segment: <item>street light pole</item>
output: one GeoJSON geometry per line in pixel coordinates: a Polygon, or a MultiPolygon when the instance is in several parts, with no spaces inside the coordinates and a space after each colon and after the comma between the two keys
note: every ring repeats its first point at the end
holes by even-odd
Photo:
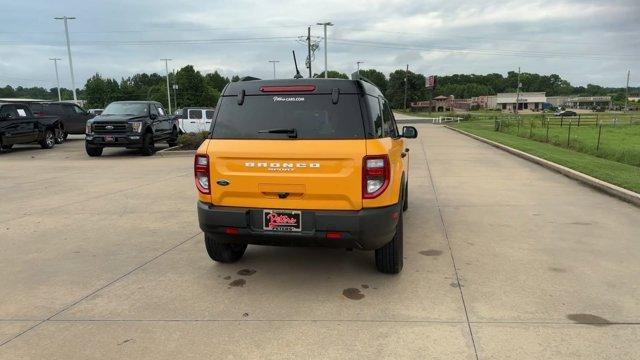
{"type": "Polygon", "coordinates": [[[58,72],[57,61],[62,59],[59,58],[50,58],[48,59],[54,61],[54,63],[56,78],[57,86],[58,100],[61,101],[60,83],[59,78],[59,74],[58,72]]]}
{"type": "Polygon", "coordinates": [[[159,59],[165,62],[166,77],[167,93],[167,99],[169,111],[169,114],[172,114],[171,100],[170,95],[169,76],[168,65],[168,61],[172,61],[172,59],[166,58],[162,58],[164,59],[159,59]]]}
{"type": "Polygon", "coordinates": [[[64,20],[65,32],[67,48],[70,70],[71,77],[72,87],[74,102],[77,102],[77,98],[74,73],[70,44],[70,41],[68,29],[68,20],[72,20],[76,17],[70,17],[64,16],[62,17],[56,17],[53,19],[60,20],[64,20]]]}
{"type": "Polygon", "coordinates": [[[406,65],[405,80],[404,99],[404,111],[408,110],[407,109],[407,100],[408,84],[408,80],[409,64],[406,65]]]}
{"type": "Polygon", "coordinates": [[[277,63],[281,62],[277,60],[269,60],[269,62],[273,64],[273,78],[275,79],[277,78],[276,73],[276,63],[277,63]]]}
{"type": "Polygon", "coordinates": [[[362,61],[358,61],[356,62],[357,66],[357,72],[359,76],[360,74],[360,64],[364,64],[364,62],[362,61]]]}
{"type": "Polygon", "coordinates": [[[326,22],[322,23],[317,23],[317,25],[322,25],[324,28],[324,77],[328,79],[327,50],[327,26],[332,26],[334,25],[330,22],[326,22]]]}

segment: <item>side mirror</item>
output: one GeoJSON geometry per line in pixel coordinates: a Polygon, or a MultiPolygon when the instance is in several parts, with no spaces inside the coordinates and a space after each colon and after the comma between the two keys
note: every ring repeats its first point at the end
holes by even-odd
{"type": "Polygon", "coordinates": [[[402,137],[407,138],[417,138],[418,132],[416,128],[412,126],[403,126],[402,131],[402,137]]]}
{"type": "Polygon", "coordinates": [[[156,114],[150,114],[149,118],[152,120],[156,120],[158,117],[158,115],[156,114]]]}

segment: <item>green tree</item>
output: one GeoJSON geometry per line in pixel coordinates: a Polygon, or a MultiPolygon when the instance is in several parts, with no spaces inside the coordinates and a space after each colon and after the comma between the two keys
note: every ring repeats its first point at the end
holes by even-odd
{"type": "MultiPolygon", "coordinates": [[[[327,75],[328,73],[328,78],[348,79],[350,78],[344,73],[339,72],[334,70],[328,70],[327,75]]],[[[313,77],[316,78],[324,78],[324,71],[319,74],[314,74],[313,77]]]]}
{"type": "Polygon", "coordinates": [[[225,77],[224,77],[217,72],[219,71],[214,71],[214,73],[210,73],[205,75],[205,81],[206,85],[211,87],[215,89],[219,92],[223,92],[222,91],[226,85],[230,82],[229,78],[225,77]]]}
{"type": "Polygon", "coordinates": [[[120,99],[120,88],[118,82],[113,79],[103,79],[100,74],[97,73],[88,79],[84,87],[83,96],[87,103],[87,107],[103,108],[110,102],[120,99]]]}
{"type": "Polygon", "coordinates": [[[389,75],[388,88],[386,93],[386,97],[393,108],[398,109],[404,108],[405,80],[405,74],[407,77],[407,107],[409,103],[426,99],[427,91],[425,86],[426,80],[423,75],[414,73],[410,71],[408,73],[404,70],[399,69],[389,75]]]}
{"type": "Polygon", "coordinates": [[[365,70],[360,70],[360,75],[365,77],[375,84],[380,90],[383,94],[386,93],[388,85],[388,81],[384,73],[374,69],[369,69],[365,70]]]}

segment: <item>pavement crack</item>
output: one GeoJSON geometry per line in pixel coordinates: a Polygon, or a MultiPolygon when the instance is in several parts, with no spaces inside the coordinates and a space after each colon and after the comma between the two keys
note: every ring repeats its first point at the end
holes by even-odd
{"type": "Polygon", "coordinates": [[[428,157],[422,137],[420,137],[421,149],[423,153],[429,179],[434,193],[434,197],[441,223],[443,227],[443,233],[448,245],[450,255],[456,279],[456,286],[459,292],[464,310],[466,322],[472,343],[476,360],[480,359],[479,358],[474,336],[469,318],[468,311],[461,283],[450,240],[448,236],[446,225],[439,202],[436,186],[430,169],[428,157]]]}
{"type": "Polygon", "coordinates": [[[52,315],[21,332],[12,337],[11,337],[0,343],[0,347],[5,345],[26,333],[38,327],[44,323],[63,313],[90,297],[105,289],[152,262],[172,251],[201,234],[199,231],[197,234],[193,235],[182,241],[172,246],[161,253],[149,259],[104,285],[61,309],[52,315]]]}

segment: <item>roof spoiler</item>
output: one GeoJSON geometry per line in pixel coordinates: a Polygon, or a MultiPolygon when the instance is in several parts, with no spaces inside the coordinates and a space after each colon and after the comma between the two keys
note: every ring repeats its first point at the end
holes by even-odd
{"type": "Polygon", "coordinates": [[[358,80],[369,83],[370,84],[376,86],[372,81],[365,77],[359,74],[357,71],[351,74],[351,80],[358,81],[358,80]]]}
{"type": "Polygon", "coordinates": [[[250,76],[246,76],[242,78],[238,81],[247,81],[260,80],[262,79],[250,76]]]}

